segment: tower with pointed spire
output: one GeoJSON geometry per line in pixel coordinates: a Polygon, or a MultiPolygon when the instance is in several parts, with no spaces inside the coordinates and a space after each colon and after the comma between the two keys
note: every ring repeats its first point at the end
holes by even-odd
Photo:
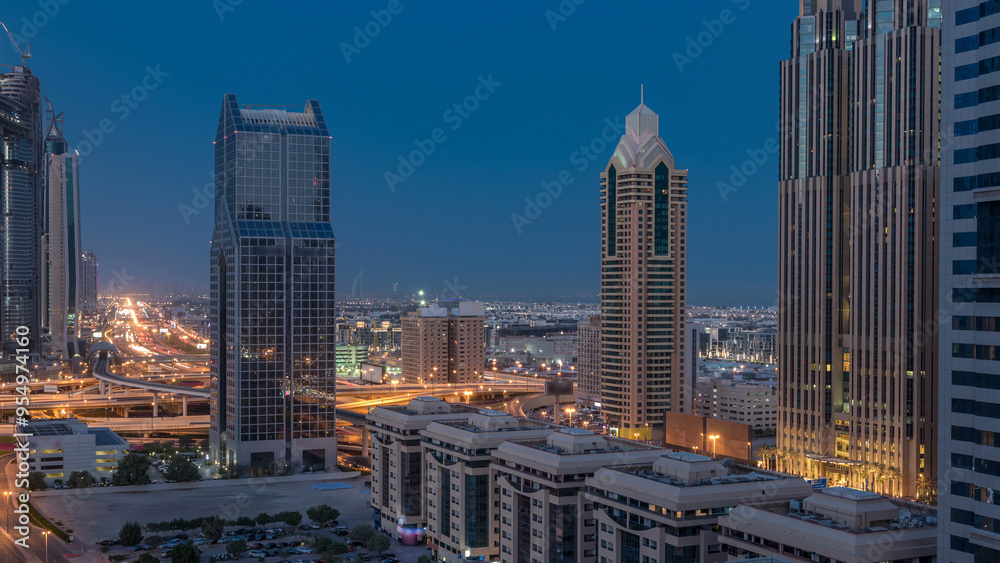
{"type": "Polygon", "coordinates": [[[686,299],[686,238],[687,170],[677,168],[673,156],[659,134],[659,116],[644,104],[644,92],[640,89],[640,105],[626,117],[626,129],[601,177],[602,242],[601,303],[601,395],[602,411],[610,426],[617,428],[619,436],[634,439],[662,439],[665,434],[665,412],[685,413],[689,396],[685,374],[685,350],[681,340],[684,334],[686,299]]]}
{"type": "Polygon", "coordinates": [[[66,151],[67,144],[62,132],[62,114],[55,114],[49,103],[49,126],[44,140],[45,152],[46,189],[45,206],[47,213],[43,224],[42,249],[42,319],[51,337],[51,354],[67,361],[79,353],[81,301],[81,250],[79,199],[79,157],[66,151]]]}

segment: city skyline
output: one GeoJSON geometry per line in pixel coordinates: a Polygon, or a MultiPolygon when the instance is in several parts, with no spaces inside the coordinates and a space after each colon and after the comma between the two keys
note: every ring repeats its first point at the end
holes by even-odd
{"type": "MultiPolygon", "coordinates": [[[[30,69],[43,80],[43,92],[64,112],[69,146],[81,151],[82,240],[101,255],[101,291],[116,280],[153,279],[163,287],[209,285],[197,261],[211,237],[212,165],[202,150],[215,133],[203,124],[213,121],[217,97],[230,90],[273,104],[296,104],[313,96],[338,109],[331,124],[334,164],[344,171],[334,186],[332,212],[339,244],[340,282],[346,289],[363,267],[367,295],[390,295],[396,281],[402,294],[442,292],[445,278],[469,297],[511,300],[596,299],[599,288],[599,233],[593,194],[627,108],[634,106],[642,82],[651,107],[695,107],[668,118],[670,130],[685,131],[685,142],[673,150],[701,173],[692,189],[691,303],[771,306],[776,275],[774,209],[777,158],[763,147],[776,136],[773,91],[788,22],[794,15],[794,5],[768,6],[736,1],[670,9],[654,7],[650,21],[636,23],[622,14],[607,16],[582,4],[564,17],[557,6],[511,5],[502,13],[481,13],[464,6],[445,16],[445,37],[425,37],[428,24],[443,17],[408,1],[380,30],[358,53],[342,53],[384,5],[347,7],[295,25],[319,26],[329,38],[323,63],[316,67],[248,39],[271,14],[244,3],[219,12],[210,5],[181,17],[155,5],[108,13],[108,25],[82,6],[66,4],[42,26],[31,25],[36,5],[17,6],[3,17],[14,35],[31,41],[30,69]],[[599,49],[583,38],[614,22],[649,27],[636,45],[599,49]],[[437,128],[447,136],[403,182],[390,187],[384,173],[399,173],[399,156],[408,157],[437,128]],[[199,61],[223,43],[239,45],[244,53],[223,77],[199,61]],[[163,149],[187,167],[163,167],[161,158],[134,141],[155,130],[163,149]],[[572,181],[536,216],[525,200],[548,204],[544,183],[558,182],[564,170],[572,181]],[[630,48],[661,50],[662,64],[651,68],[622,57],[630,48]],[[423,256],[446,248],[455,259],[443,272],[428,266],[423,256]],[[457,241],[425,216],[451,216],[465,236],[457,241]],[[160,22],[143,29],[149,40],[136,44],[121,31],[144,19],[160,22]],[[524,278],[525,271],[548,271],[553,283],[543,290],[524,278]],[[254,78],[267,65],[281,66],[281,86],[254,78]],[[737,88],[746,102],[767,109],[747,116],[731,98],[737,88]],[[614,65],[619,79],[612,86],[597,82],[601,69],[614,65]],[[444,54],[469,72],[449,72],[436,63],[444,54]],[[572,57],[563,79],[554,81],[555,60],[572,57]],[[743,56],[738,45],[751,41],[769,52],[743,56]],[[447,110],[473,96],[467,118],[447,110]],[[450,40],[468,44],[468,53],[444,52],[450,40]],[[85,73],[102,76],[102,81],[77,89],[85,73]],[[426,233],[418,246],[406,233],[412,228],[426,233]],[[87,220],[107,213],[115,222],[87,220]],[[474,256],[473,249],[485,249],[489,259],[474,256]],[[751,173],[742,184],[740,167],[751,173]],[[484,22],[509,23],[485,29],[484,22]],[[186,29],[181,41],[173,29],[186,29]],[[653,25],[657,13],[665,26],[653,25]]],[[[0,60],[14,65],[17,53],[5,41],[0,60]]],[[[285,50],[315,51],[315,46],[298,39],[285,50]]]]}

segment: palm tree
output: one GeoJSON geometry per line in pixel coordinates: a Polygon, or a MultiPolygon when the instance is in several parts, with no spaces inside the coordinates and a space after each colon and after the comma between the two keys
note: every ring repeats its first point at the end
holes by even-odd
{"type": "Polygon", "coordinates": [[[789,449],[787,452],[787,458],[792,468],[789,472],[797,475],[801,475],[802,471],[800,466],[802,461],[804,460],[804,454],[800,451],[793,450],[789,449]]]}
{"type": "Polygon", "coordinates": [[[877,463],[879,464],[874,464],[873,475],[873,479],[878,485],[879,493],[884,495],[884,483],[887,476],[887,469],[885,465],[881,463],[877,463]]]}
{"type": "Polygon", "coordinates": [[[892,482],[891,490],[893,495],[898,494],[901,488],[901,483],[902,475],[901,471],[897,468],[889,465],[886,469],[886,478],[892,482]]]}
{"type": "Polygon", "coordinates": [[[787,463],[791,454],[791,450],[787,448],[779,448],[775,447],[774,454],[776,462],[776,467],[780,465],[782,472],[787,472],[787,463]]]}
{"type": "Polygon", "coordinates": [[[917,500],[925,500],[929,502],[932,502],[934,496],[936,496],[936,484],[922,473],[921,473],[915,483],[917,494],[917,500]]]}
{"type": "Polygon", "coordinates": [[[757,457],[764,465],[765,469],[770,469],[770,461],[772,457],[774,457],[778,449],[774,446],[766,445],[762,445],[757,448],[755,452],[757,457]]]}

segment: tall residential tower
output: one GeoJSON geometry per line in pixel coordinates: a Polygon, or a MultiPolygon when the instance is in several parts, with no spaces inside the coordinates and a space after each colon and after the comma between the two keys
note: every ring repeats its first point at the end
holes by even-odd
{"type": "Polygon", "coordinates": [[[63,136],[61,115],[52,114],[45,140],[47,222],[45,220],[42,241],[43,257],[42,261],[43,323],[48,327],[51,338],[51,350],[53,354],[67,360],[79,354],[81,299],[81,262],[83,258],[80,245],[79,157],[75,154],[67,152],[67,144],[63,136]]]}
{"type": "Polygon", "coordinates": [[[665,435],[664,413],[685,411],[685,347],[683,343],[686,317],[686,236],[687,170],[678,169],[671,153],[658,134],[659,116],[641,102],[626,118],[626,130],[601,177],[602,245],[601,254],[601,412],[622,437],[633,439],[648,437],[663,439],[665,435]]]}
{"type": "Polygon", "coordinates": [[[861,487],[877,478],[894,494],[914,495],[919,477],[931,478],[935,472],[935,409],[933,397],[937,380],[935,334],[937,271],[934,240],[937,232],[940,12],[939,0],[801,0],[800,15],[792,25],[792,54],[780,66],[781,138],[779,196],[779,446],[794,452],[793,465],[808,476],[826,476],[835,482],[861,487]]]}
{"type": "Polygon", "coordinates": [[[938,401],[939,431],[939,513],[938,562],[1000,561],[1000,456],[997,419],[1000,415],[1000,339],[1000,72],[1000,1],[952,0],[944,6],[942,37],[942,133],[940,271],[940,381],[938,401]]]}
{"type": "Polygon", "coordinates": [[[211,398],[210,445],[214,459],[223,463],[265,468],[275,465],[308,468],[322,468],[336,465],[335,408],[335,324],[334,273],[335,247],[330,215],[330,137],[318,101],[307,100],[304,112],[241,107],[233,93],[224,97],[215,145],[216,178],[214,231],[211,253],[211,398]]]}

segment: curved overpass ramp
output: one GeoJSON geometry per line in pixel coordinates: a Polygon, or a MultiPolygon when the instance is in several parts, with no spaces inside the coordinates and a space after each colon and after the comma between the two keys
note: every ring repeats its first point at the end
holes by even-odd
{"type": "Polygon", "coordinates": [[[172,385],[156,382],[142,381],[118,375],[111,372],[108,358],[102,355],[95,360],[92,371],[95,378],[105,383],[157,392],[163,392],[202,398],[210,398],[210,391],[206,389],[198,389],[184,386],[172,385]]]}

